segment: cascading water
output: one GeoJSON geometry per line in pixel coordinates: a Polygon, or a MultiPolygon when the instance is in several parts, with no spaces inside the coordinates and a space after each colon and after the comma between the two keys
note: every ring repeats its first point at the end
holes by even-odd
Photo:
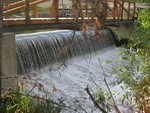
{"type": "Polygon", "coordinates": [[[56,62],[62,62],[66,59],[73,56],[84,55],[82,54],[93,52],[99,49],[113,44],[113,35],[111,31],[109,30],[102,30],[100,33],[99,39],[95,40],[92,32],[88,32],[85,38],[81,32],[78,31],[64,30],[56,30],[58,31],[54,31],[39,33],[35,33],[27,35],[28,34],[22,35],[16,35],[17,52],[18,70],[18,74],[28,73],[28,72],[41,69],[56,62]]]}
{"type": "MultiPolygon", "coordinates": [[[[46,98],[45,94],[36,88],[33,91],[32,87],[34,87],[34,81],[41,83],[44,87],[44,92],[47,91],[51,98],[55,100],[62,98],[64,99],[66,105],[76,110],[68,109],[64,109],[63,113],[99,113],[99,109],[96,109],[94,105],[89,98],[85,90],[87,86],[95,91],[95,88],[102,88],[107,89],[103,80],[105,76],[106,80],[107,79],[109,84],[114,81],[114,78],[109,76],[108,77],[104,75],[103,71],[107,71],[111,70],[115,63],[109,64],[102,68],[102,63],[108,60],[114,60],[118,59],[118,54],[115,54],[121,49],[118,49],[114,46],[117,42],[113,33],[111,30],[106,29],[101,31],[98,39],[95,39],[94,32],[87,32],[86,36],[79,31],[65,30],[61,30],[46,32],[28,34],[18,35],[16,36],[17,52],[18,70],[18,74],[23,74],[28,73],[32,76],[31,83],[27,80],[28,84],[29,82],[28,90],[32,90],[34,94],[45,96],[46,98]],[[54,88],[57,89],[57,91],[54,91],[54,88]],[[64,65],[60,65],[63,63],[64,65]]],[[[120,88],[117,84],[116,86],[110,85],[111,90],[118,93],[122,94],[120,88]]],[[[116,101],[119,98],[115,98],[116,101]]],[[[126,113],[131,113],[127,111],[126,113]]]]}

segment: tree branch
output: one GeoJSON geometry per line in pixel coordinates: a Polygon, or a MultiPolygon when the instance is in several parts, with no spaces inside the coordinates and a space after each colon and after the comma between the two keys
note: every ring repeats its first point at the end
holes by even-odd
{"type": "Polygon", "coordinates": [[[88,85],[86,89],[85,89],[87,93],[96,107],[101,111],[104,113],[109,113],[105,110],[100,106],[99,105],[95,100],[90,91],[88,87],[88,85]]]}

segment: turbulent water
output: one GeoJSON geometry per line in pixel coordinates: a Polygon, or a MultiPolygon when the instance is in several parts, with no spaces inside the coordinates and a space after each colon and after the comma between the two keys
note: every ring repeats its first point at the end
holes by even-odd
{"type": "MultiPolygon", "coordinates": [[[[120,86],[110,84],[114,81],[114,77],[107,76],[103,73],[110,71],[115,64],[116,63],[112,63],[105,65],[103,65],[105,61],[110,60],[114,61],[119,58],[118,53],[120,50],[114,46],[113,35],[110,30],[104,30],[102,31],[99,39],[95,40],[93,38],[93,32],[88,33],[87,37],[83,36],[82,32],[74,32],[70,30],[57,30],[59,31],[54,31],[39,33],[27,34],[21,35],[17,35],[16,39],[17,45],[18,73],[28,73],[32,76],[32,80],[28,81],[30,85],[34,84],[34,81],[41,83],[44,87],[44,91],[48,93],[54,100],[62,97],[65,101],[66,105],[72,107],[64,110],[63,113],[99,113],[99,109],[96,109],[86,92],[85,89],[88,86],[90,89],[95,90],[98,88],[106,88],[104,81],[104,77],[106,78],[112,90],[117,91],[117,95],[121,95],[120,86]]],[[[45,95],[36,88],[32,91],[40,95],[45,95]]],[[[127,113],[131,113],[128,110],[127,113]]]]}
{"type": "Polygon", "coordinates": [[[113,41],[113,36],[111,31],[109,30],[104,30],[99,34],[99,38],[101,39],[94,40],[93,38],[93,34],[92,32],[88,32],[87,35],[84,35],[80,32],[76,31],[76,32],[69,30],[60,30],[56,31],[46,32],[41,33],[37,33],[21,35],[17,35],[16,39],[17,47],[17,53],[18,69],[18,73],[27,73],[34,70],[38,70],[48,65],[51,65],[56,62],[61,62],[68,58],[75,56],[78,56],[86,53],[90,53],[102,48],[112,45],[113,41]]]}

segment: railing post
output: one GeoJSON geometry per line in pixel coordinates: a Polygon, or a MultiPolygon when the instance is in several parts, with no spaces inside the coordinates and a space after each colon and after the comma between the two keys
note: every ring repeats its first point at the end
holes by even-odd
{"type": "Polygon", "coordinates": [[[25,0],[25,6],[26,4],[25,11],[25,24],[30,24],[30,0],[25,0]]]}
{"type": "Polygon", "coordinates": [[[39,16],[39,11],[36,5],[33,9],[33,16],[34,18],[38,18],[39,16]]]}
{"type": "Polygon", "coordinates": [[[81,0],[79,0],[79,6],[78,10],[79,10],[81,19],[83,20],[84,19],[83,14],[82,4],[81,0]],[[79,9],[79,8],[80,8],[81,9],[79,9]]]}
{"type": "Polygon", "coordinates": [[[86,17],[88,17],[88,1],[86,0],[85,3],[86,1],[85,6],[86,4],[85,8],[86,12],[86,17]]]}
{"type": "Polygon", "coordinates": [[[120,14],[120,6],[121,5],[117,4],[117,20],[119,20],[120,14]],[[119,5],[119,6],[118,7],[118,5],[119,5]]]}
{"type": "Polygon", "coordinates": [[[51,13],[51,17],[58,19],[59,17],[59,0],[53,0],[52,3],[51,13]]]}
{"type": "Polygon", "coordinates": [[[124,5],[124,1],[122,0],[121,13],[121,20],[123,20],[124,13],[123,9],[124,5]]]}
{"type": "Polygon", "coordinates": [[[79,20],[78,19],[78,13],[77,8],[77,4],[75,0],[72,0],[72,15],[74,19],[75,17],[75,21],[79,20]]]}
{"type": "Polygon", "coordinates": [[[135,19],[136,7],[136,3],[135,2],[133,3],[134,5],[133,15],[132,19],[134,20],[135,19]]]}
{"type": "Polygon", "coordinates": [[[113,7],[114,5],[113,10],[113,18],[115,21],[116,17],[116,12],[117,6],[117,2],[118,1],[114,0],[114,4],[113,7]]]}
{"type": "Polygon", "coordinates": [[[130,8],[131,4],[132,3],[128,2],[128,21],[130,18],[130,8]]]}
{"type": "MultiPolygon", "coordinates": [[[[4,8],[7,7],[10,2],[9,0],[5,0],[4,4],[3,2],[4,6],[3,5],[4,8]]],[[[9,18],[9,15],[5,15],[4,18],[9,18]]]]}

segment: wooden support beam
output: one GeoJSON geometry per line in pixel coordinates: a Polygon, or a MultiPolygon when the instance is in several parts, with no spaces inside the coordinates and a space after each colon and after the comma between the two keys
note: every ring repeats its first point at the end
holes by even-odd
{"type": "Polygon", "coordinates": [[[78,19],[78,13],[77,8],[77,4],[75,0],[72,0],[72,17],[75,18],[75,21],[79,20],[78,19]]]}
{"type": "Polygon", "coordinates": [[[84,19],[83,14],[82,4],[81,0],[78,0],[78,7],[79,5],[78,10],[80,12],[80,16],[83,20],[84,19]]]}
{"type": "Polygon", "coordinates": [[[135,1],[133,4],[134,6],[132,19],[134,20],[135,19],[136,7],[135,1]]]}
{"type": "Polygon", "coordinates": [[[117,2],[121,4],[117,4],[117,18],[118,20],[122,20],[123,16],[122,13],[123,15],[123,8],[124,4],[123,0],[120,0],[117,2]]]}
{"type": "Polygon", "coordinates": [[[103,26],[104,24],[104,20],[99,18],[98,17],[95,21],[95,28],[98,28],[103,26]]]}
{"type": "MultiPolygon", "coordinates": [[[[28,25],[24,24],[26,22],[21,22],[17,24],[13,24],[15,23],[13,21],[12,24],[9,24],[5,26],[1,29],[0,28],[0,33],[7,32],[16,32],[28,30],[33,30],[48,29],[72,29],[78,27],[80,29],[81,29],[81,25],[84,24],[80,21],[81,22],[75,22],[73,17],[72,19],[68,21],[67,19],[65,22],[63,22],[55,23],[56,21],[54,20],[53,22],[49,21],[44,21],[44,22],[42,21],[36,22],[33,24],[28,25]]],[[[108,19],[104,21],[104,24],[107,26],[118,26],[118,24],[118,23],[122,24],[132,24],[133,22],[133,20],[128,20],[126,19],[122,21],[110,20],[109,21],[108,19]],[[115,22],[119,22],[117,23],[115,22]]],[[[94,20],[89,20],[89,18],[86,22],[88,25],[93,26],[93,24],[90,24],[96,21],[94,20]]]]}
{"type": "Polygon", "coordinates": [[[127,17],[129,21],[130,17],[130,10],[131,4],[132,3],[128,2],[128,17],[127,17]]]}
{"type": "Polygon", "coordinates": [[[123,11],[124,5],[124,1],[122,0],[121,13],[121,20],[123,20],[124,14],[124,9],[123,11]]]}
{"type": "Polygon", "coordinates": [[[120,5],[117,4],[117,18],[119,21],[120,13],[120,5]]]}
{"type": "Polygon", "coordinates": [[[85,3],[86,16],[87,18],[88,16],[88,1],[86,0],[85,3]]]}
{"type": "MultiPolygon", "coordinates": [[[[5,8],[4,6],[4,11],[10,10],[18,7],[25,6],[25,0],[22,0],[20,1],[8,4],[5,8]]],[[[36,2],[38,4],[49,0],[34,0],[36,1],[32,1],[30,2],[35,4],[36,2]]],[[[31,5],[31,4],[30,3],[30,5],[31,5]]]]}
{"type": "Polygon", "coordinates": [[[113,6],[114,4],[113,9],[113,19],[115,20],[116,19],[116,15],[117,5],[117,0],[114,0],[113,6]]]}
{"type": "Polygon", "coordinates": [[[29,4],[30,0],[25,0],[26,5],[25,10],[25,15],[26,21],[25,22],[26,24],[30,24],[30,2],[29,4]]]}
{"type": "Polygon", "coordinates": [[[59,15],[59,0],[53,0],[52,2],[51,13],[51,17],[58,19],[59,15]]]}
{"type": "Polygon", "coordinates": [[[35,6],[33,9],[33,16],[34,18],[38,18],[39,16],[39,9],[35,6]]]}
{"type": "Polygon", "coordinates": [[[4,6],[3,11],[5,8],[6,7],[7,7],[10,2],[10,0],[5,0],[4,2],[4,6]]]}
{"type": "Polygon", "coordinates": [[[4,6],[4,10],[9,10],[14,8],[19,7],[25,4],[25,0],[21,0],[23,1],[20,1],[8,4],[5,8],[4,6]]]}
{"type": "MultiPolygon", "coordinates": [[[[10,10],[5,10],[3,14],[4,15],[9,15],[13,13],[15,13],[19,11],[24,11],[26,6],[25,3],[24,4],[14,8],[8,9],[10,10]]],[[[44,2],[48,0],[37,0],[30,3],[30,8],[32,8],[39,4],[44,2]]]]}
{"type": "MultiPolygon", "coordinates": [[[[4,11],[6,6],[7,7],[10,2],[9,0],[5,0],[3,9],[4,11]]],[[[9,18],[9,15],[5,15],[7,16],[4,16],[4,18],[9,18]]]]}

